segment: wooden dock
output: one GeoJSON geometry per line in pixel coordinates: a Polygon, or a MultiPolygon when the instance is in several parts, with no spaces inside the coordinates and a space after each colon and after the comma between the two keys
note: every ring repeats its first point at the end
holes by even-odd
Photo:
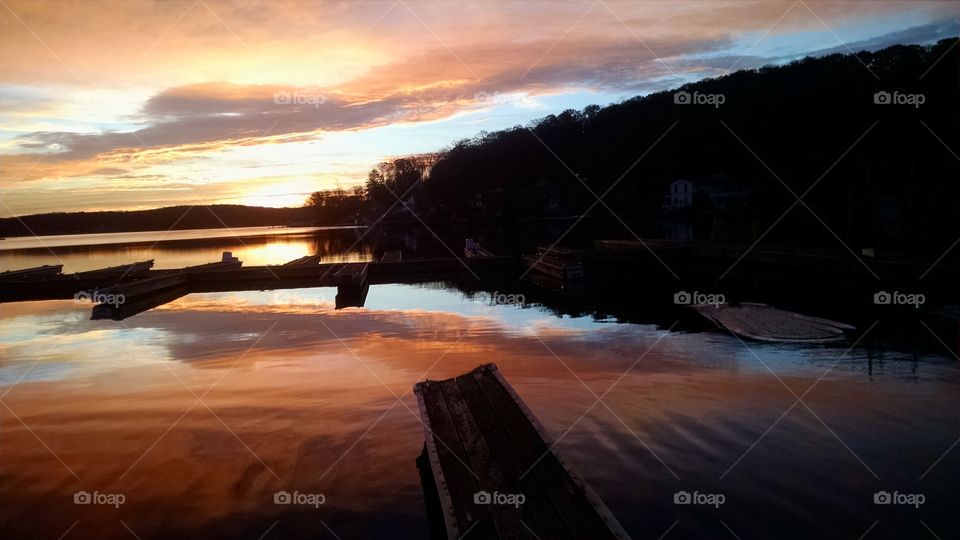
{"type": "Polygon", "coordinates": [[[338,290],[335,299],[335,309],[341,309],[348,307],[363,307],[369,288],[369,263],[365,262],[343,264],[341,268],[333,274],[337,284],[338,290]]]}
{"type": "Polygon", "coordinates": [[[516,278],[522,271],[517,257],[503,256],[479,259],[461,260],[452,258],[434,259],[406,259],[392,262],[283,264],[279,265],[243,267],[240,261],[224,261],[176,269],[152,269],[120,276],[96,272],[77,274],[52,274],[60,270],[60,266],[44,267],[42,271],[2,273],[4,285],[0,290],[0,302],[61,299],[70,299],[79,291],[103,291],[115,287],[121,287],[116,292],[126,294],[125,288],[139,281],[177,274],[187,274],[186,285],[190,293],[211,292],[350,286],[360,284],[418,283],[449,280],[481,278],[516,278]]]}
{"type": "Polygon", "coordinates": [[[425,455],[417,462],[430,471],[420,477],[433,481],[424,485],[429,515],[443,521],[430,527],[435,534],[453,540],[464,536],[473,539],[536,538],[543,539],[625,539],[629,537],[599,498],[559,455],[554,442],[494,364],[486,364],[468,373],[447,380],[419,382],[414,388],[425,427],[425,455]]]}

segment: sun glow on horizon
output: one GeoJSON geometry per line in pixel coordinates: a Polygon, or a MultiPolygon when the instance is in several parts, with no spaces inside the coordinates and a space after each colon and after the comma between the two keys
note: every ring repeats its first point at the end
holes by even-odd
{"type": "Polygon", "coordinates": [[[0,216],[96,209],[127,209],[224,202],[273,206],[300,206],[311,191],[358,185],[379,161],[402,155],[436,152],[460,139],[517,125],[569,108],[603,105],[738,68],[754,67],[839,48],[877,48],[897,42],[927,43],[960,30],[957,4],[941,2],[843,3],[812,3],[808,9],[789,9],[792,2],[693,2],[679,9],[671,2],[615,3],[593,10],[592,3],[508,2],[418,4],[333,2],[313,4],[280,1],[213,4],[143,0],[98,4],[96,21],[84,16],[95,2],[8,1],[0,14],[0,50],[5,60],[0,89],[0,216]],[[641,40],[653,54],[636,54],[641,40]],[[535,15],[537,26],[523,25],[535,15]]]}

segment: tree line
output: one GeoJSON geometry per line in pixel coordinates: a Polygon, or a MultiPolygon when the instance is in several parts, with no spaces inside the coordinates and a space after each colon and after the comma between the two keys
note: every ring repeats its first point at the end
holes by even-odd
{"type": "Polygon", "coordinates": [[[759,234],[778,222],[768,235],[771,242],[838,246],[834,233],[853,247],[883,245],[886,251],[940,253],[960,234],[954,215],[960,193],[960,68],[960,48],[952,37],[928,46],[900,45],[873,52],[807,58],[784,65],[745,70],[601,107],[594,105],[541,118],[525,125],[459,140],[435,154],[400,158],[381,163],[371,171],[364,187],[343,196],[356,217],[375,216],[391,206],[399,217],[411,207],[421,219],[439,221],[503,220],[512,221],[580,215],[589,211],[597,217],[614,213],[626,222],[661,212],[664,194],[671,181],[683,178],[722,179],[747,188],[740,215],[759,234]]]}

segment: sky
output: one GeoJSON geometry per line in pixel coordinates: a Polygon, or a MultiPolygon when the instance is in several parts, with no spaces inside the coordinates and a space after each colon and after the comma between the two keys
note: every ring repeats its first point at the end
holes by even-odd
{"type": "Polygon", "coordinates": [[[896,43],[926,44],[960,34],[960,2],[678,1],[457,1],[409,0],[318,2],[190,0],[30,1],[0,0],[0,217],[57,211],[131,210],[176,205],[223,203],[268,206],[300,206],[311,191],[361,184],[377,162],[404,155],[438,151],[460,139],[529,122],[564,109],[606,104],[741,69],[786,62],[803,56],[877,49],[896,43]]]}

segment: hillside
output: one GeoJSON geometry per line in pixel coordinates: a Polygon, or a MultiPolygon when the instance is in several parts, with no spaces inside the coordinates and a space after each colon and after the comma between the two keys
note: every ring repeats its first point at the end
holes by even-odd
{"type": "Polygon", "coordinates": [[[177,229],[190,229],[279,225],[299,225],[310,224],[313,214],[309,208],[271,208],[236,205],[210,205],[206,206],[178,206],[138,211],[113,211],[40,214],[0,219],[0,236],[14,236],[122,232],[177,229]]]}
{"type": "Polygon", "coordinates": [[[722,105],[677,103],[674,91],[662,92],[603,107],[593,106],[549,116],[533,123],[456,142],[426,167],[413,167],[404,159],[382,164],[370,174],[366,192],[374,205],[384,209],[412,186],[417,214],[429,220],[484,219],[512,220],[578,215],[590,209],[595,216],[611,214],[594,196],[608,192],[603,201],[626,221],[660,211],[668,184],[676,179],[693,178],[747,187],[749,193],[736,216],[755,237],[780,219],[808,188],[815,186],[769,234],[769,241],[842,247],[820,220],[852,246],[884,246],[887,250],[939,256],[960,233],[954,214],[960,191],[960,108],[960,49],[952,38],[930,46],[896,46],[875,52],[809,58],[784,65],[747,70],[681,87],[690,95],[722,96],[722,105]],[[884,103],[880,92],[902,101],[919,94],[923,103],[884,103]]]}

